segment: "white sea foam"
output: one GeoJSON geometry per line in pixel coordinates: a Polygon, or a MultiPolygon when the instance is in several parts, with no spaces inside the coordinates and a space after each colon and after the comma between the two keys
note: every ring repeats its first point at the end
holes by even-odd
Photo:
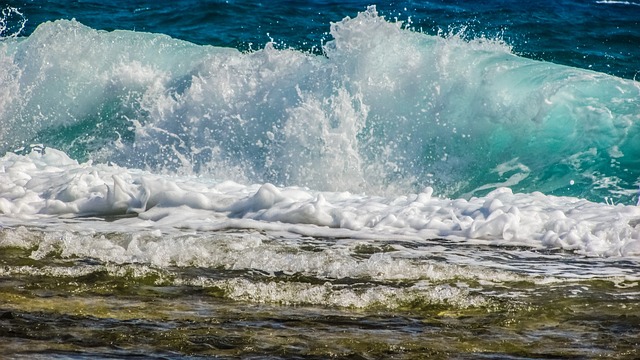
{"type": "Polygon", "coordinates": [[[625,1],[607,0],[598,0],[600,1],[596,1],[596,3],[601,4],[608,4],[621,5],[625,5],[640,6],[640,3],[636,2],[625,1]]]}
{"type": "Polygon", "coordinates": [[[431,187],[421,193],[387,197],[339,192],[322,192],[296,187],[278,187],[268,183],[247,186],[232,182],[198,178],[163,175],[101,164],[78,163],[55,149],[46,149],[44,153],[34,152],[26,155],[6,154],[0,161],[0,211],[3,219],[20,219],[27,222],[65,215],[78,216],[132,214],[137,216],[118,220],[109,225],[115,227],[122,225],[134,229],[165,229],[180,228],[202,230],[218,230],[230,228],[244,228],[322,237],[348,237],[356,239],[391,239],[418,241],[439,238],[455,241],[502,245],[520,245],[535,248],[560,248],[592,256],[640,256],[640,208],[636,206],[597,204],[578,198],[546,196],[540,193],[515,194],[507,188],[500,188],[483,197],[468,199],[447,199],[434,196],[431,187]]]}
{"type": "Polygon", "coordinates": [[[328,281],[320,285],[291,281],[253,281],[241,278],[225,279],[214,279],[203,276],[191,278],[180,277],[142,265],[115,266],[111,265],[85,265],[70,267],[44,267],[22,266],[0,268],[0,276],[17,276],[22,275],[70,278],[86,276],[101,272],[117,278],[126,277],[137,279],[153,276],[157,285],[188,286],[222,290],[229,299],[262,303],[276,303],[284,305],[313,305],[358,308],[378,307],[393,309],[412,303],[418,302],[425,306],[446,304],[460,308],[487,306],[491,304],[491,300],[481,295],[473,294],[464,285],[452,286],[444,284],[433,284],[428,281],[419,281],[410,286],[391,287],[381,285],[360,289],[332,283],[328,281]]]}
{"type": "Polygon", "coordinates": [[[412,303],[420,303],[424,306],[447,304],[459,308],[479,307],[489,305],[490,301],[479,295],[470,295],[466,289],[444,285],[430,285],[421,283],[405,288],[393,288],[385,286],[378,286],[359,291],[348,287],[332,284],[328,282],[322,285],[273,281],[269,282],[251,282],[243,279],[221,280],[197,279],[189,282],[189,285],[219,288],[226,292],[229,298],[242,301],[278,303],[285,305],[297,305],[306,304],[357,308],[361,308],[377,306],[394,309],[412,303]]]}

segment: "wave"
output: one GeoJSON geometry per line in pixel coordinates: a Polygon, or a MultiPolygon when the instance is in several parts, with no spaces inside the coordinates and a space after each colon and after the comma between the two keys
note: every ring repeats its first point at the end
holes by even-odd
{"type": "Polygon", "coordinates": [[[41,24],[30,37],[5,39],[0,45],[0,74],[4,84],[0,100],[0,121],[6,130],[0,136],[0,151],[7,152],[36,142],[62,150],[80,161],[90,160],[155,171],[199,175],[248,183],[256,182],[303,186],[321,190],[397,194],[432,186],[441,196],[462,197],[485,194],[504,185],[518,191],[577,196],[600,201],[607,198],[629,203],[636,196],[640,169],[639,83],[594,72],[517,57],[503,42],[481,39],[466,41],[459,35],[431,36],[403,29],[401,23],[387,21],[372,7],[357,16],[331,25],[332,40],[324,45],[324,57],[268,44],[264,49],[247,53],[228,48],[196,45],[162,35],[125,31],[104,32],[88,28],[75,21],[58,21],[41,24]]]}
{"type": "MultiPolygon", "coordinates": [[[[514,194],[509,188],[499,188],[486,196],[452,200],[433,196],[433,188],[426,188],[422,193],[397,196],[369,196],[344,192],[320,192],[298,187],[277,187],[268,183],[248,186],[229,181],[217,182],[201,177],[170,176],[104,164],[79,163],[53,148],[24,155],[9,154],[0,159],[0,219],[5,226],[20,225],[41,226],[45,224],[53,231],[58,225],[50,217],[59,218],[64,229],[72,229],[75,225],[106,232],[155,229],[170,232],[175,228],[209,232],[230,229],[248,229],[272,233],[284,233],[323,238],[344,238],[365,240],[423,242],[427,239],[445,239],[466,244],[522,246],[540,249],[554,248],[574,251],[591,256],[636,256],[640,254],[640,207],[600,204],[577,198],[546,196],[538,192],[530,194],[514,194]],[[116,215],[109,223],[77,223],[66,220],[68,216],[82,217],[116,215]],[[136,216],[121,218],[116,216],[127,214],[136,216]]],[[[68,246],[69,237],[65,235],[64,240],[68,246]]]]}

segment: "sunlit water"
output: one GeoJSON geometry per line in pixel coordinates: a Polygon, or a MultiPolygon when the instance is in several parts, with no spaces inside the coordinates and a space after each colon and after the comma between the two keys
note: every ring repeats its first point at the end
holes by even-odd
{"type": "MultiPolygon", "coordinates": [[[[36,10],[29,4],[11,4],[2,11],[0,53],[0,352],[12,358],[102,358],[157,357],[416,359],[425,358],[636,358],[640,347],[640,209],[637,205],[640,170],[640,85],[632,77],[625,46],[600,48],[615,66],[608,72],[604,63],[591,64],[603,54],[578,57],[545,54],[542,47],[518,40],[534,32],[518,32],[519,25],[549,22],[565,24],[567,16],[531,6],[531,19],[515,16],[513,3],[401,5],[398,9],[318,3],[253,8],[242,3],[203,7],[203,13],[236,12],[291,20],[290,27],[271,21],[269,31],[281,30],[292,49],[277,42],[251,43],[255,28],[244,33],[204,30],[204,20],[194,21],[195,38],[189,38],[187,19],[173,10],[194,5],[187,0],[164,8],[150,3],[132,9],[87,3],[68,10],[77,20],[57,8],[36,10]],[[441,16],[442,26],[467,22],[469,13],[485,16],[467,24],[473,30],[424,31],[426,8],[441,16]],[[473,32],[500,24],[492,9],[505,11],[506,39],[473,32]],[[307,37],[290,30],[311,12],[307,37]],[[97,9],[111,9],[112,17],[98,16],[90,26],[83,22],[97,9]],[[395,15],[418,17],[404,26],[395,15]],[[126,19],[148,26],[135,29],[126,19]],[[58,20],[34,25],[35,19],[58,20]]],[[[589,6],[563,2],[545,5],[579,14],[604,8],[620,13],[617,40],[638,38],[629,16],[640,7],[631,2],[595,2],[589,6]]]]}

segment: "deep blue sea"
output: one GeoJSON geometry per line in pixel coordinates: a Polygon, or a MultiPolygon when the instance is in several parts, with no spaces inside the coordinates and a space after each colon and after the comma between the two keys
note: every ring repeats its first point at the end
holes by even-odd
{"type": "Polygon", "coordinates": [[[0,352],[8,358],[222,358],[226,359],[633,358],[640,356],[640,38],[640,1],[607,0],[334,2],[330,1],[122,1],[0,0],[0,352]]]}

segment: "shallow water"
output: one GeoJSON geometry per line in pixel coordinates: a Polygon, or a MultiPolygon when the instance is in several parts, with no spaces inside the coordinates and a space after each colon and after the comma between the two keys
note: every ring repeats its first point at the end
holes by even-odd
{"type": "MultiPolygon", "coordinates": [[[[35,243],[47,242],[33,238],[59,237],[61,242],[43,255],[39,249],[5,247],[2,256],[2,323],[3,352],[19,358],[56,356],[61,358],[160,357],[218,356],[225,358],[420,358],[427,356],[454,358],[476,358],[599,357],[632,358],[638,355],[639,334],[638,263],[634,260],[603,259],[596,261],[560,251],[538,251],[487,246],[460,247],[450,241],[434,239],[424,243],[311,238],[296,239],[247,231],[191,233],[149,236],[148,243],[168,241],[185,244],[181,253],[187,252],[189,241],[208,243],[207,267],[200,264],[159,267],[142,263],[119,263],[65,255],[65,246],[75,234],[42,232],[36,229],[3,230],[2,241],[26,235],[35,243]]],[[[90,235],[121,243],[131,236],[116,233],[90,235]]]]}

